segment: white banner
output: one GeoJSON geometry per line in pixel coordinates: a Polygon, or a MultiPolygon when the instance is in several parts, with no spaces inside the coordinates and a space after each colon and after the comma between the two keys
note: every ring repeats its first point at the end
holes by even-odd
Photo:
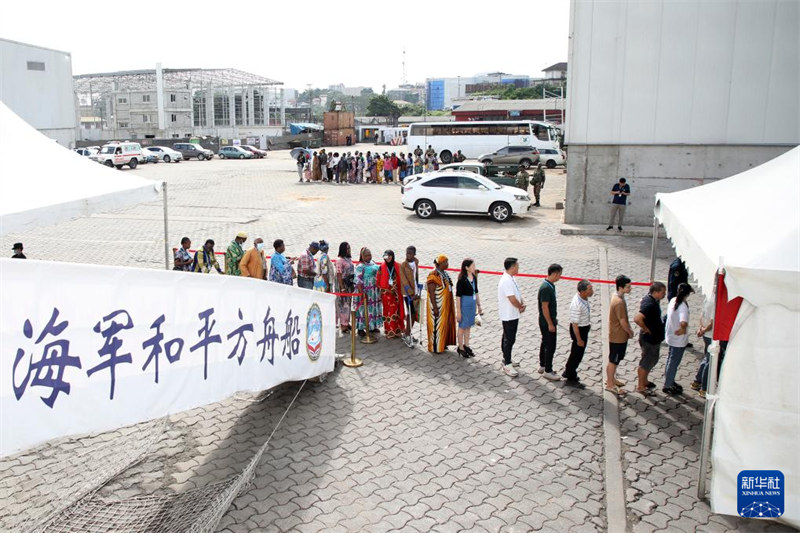
{"type": "Polygon", "coordinates": [[[335,351],[335,296],[250,278],[0,258],[0,457],[57,437],[110,430],[219,401],[239,391],[262,391],[287,381],[307,379],[333,370],[335,351]]]}

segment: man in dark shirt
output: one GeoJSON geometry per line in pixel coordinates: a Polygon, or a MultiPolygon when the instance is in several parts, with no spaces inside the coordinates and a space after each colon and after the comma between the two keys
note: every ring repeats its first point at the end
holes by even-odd
{"type": "Polygon", "coordinates": [[[23,244],[21,243],[15,243],[13,246],[12,251],[13,249],[14,254],[11,258],[20,259],[26,259],[26,257],[23,253],[23,244]]]}
{"type": "Polygon", "coordinates": [[[668,285],[667,296],[668,303],[677,295],[677,288],[682,283],[688,283],[688,272],[682,258],[676,258],[670,265],[669,270],[667,287],[668,285]]]}
{"type": "Polygon", "coordinates": [[[630,186],[626,184],[626,178],[620,178],[618,183],[613,186],[610,194],[612,195],[611,215],[609,225],[606,230],[611,230],[613,227],[615,218],[618,216],[618,230],[622,231],[622,226],[624,214],[627,202],[627,198],[630,194],[630,186]]]}
{"type": "Polygon", "coordinates": [[[660,345],[665,337],[664,323],[662,321],[662,311],[659,303],[666,295],[666,286],[660,282],[653,282],[649,289],[649,294],[642,299],[639,310],[633,321],[641,328],[639,340],[642,356],[637,372],[638,378],[637,392],[645,396],[653,395],[654,384],[648,380],[649,373],[659,360],[660,345]]]}
{"type": "Polygon", "coordinates": [[[548,276],[541,284],[538,295],[539,329],[542,337],[539,356],[540,364],[539,373],[549,380],[554,381],[560,381],[559,375],[553,371],[553,360],[556,347],[557,306],[555,283],[560,279],[563,269],[559,264],[551,264],[548,269],[548,276]]]}

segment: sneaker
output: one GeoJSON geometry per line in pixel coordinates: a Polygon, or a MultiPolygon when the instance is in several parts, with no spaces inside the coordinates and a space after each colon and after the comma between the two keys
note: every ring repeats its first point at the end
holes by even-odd
{"type": "Polygon", "coordinates": [[[540,366],[538,370],[539,375],[540,374],[544,374],[545,372],[545,367],[541,366],[540,366]]]}
{"type": "Polygon", "coordinates": [[[559,381],[562,379],[561,378],[557,373],[553,372],[544,372],[543,376],[547,379],[551,381],[559,381]]]}
{"type": "Polygon", "coordinates": [[[676,383],[674,383],[674,387],[677,389],[679,393],[683,393],[684,389],[683,388],[680,384],[676,383]]]}
{"type": "Polygon", "coordinates": [[[702,398],[706,398],[706,391],[701,389],[698,392],[699,396],[702,398]]]}
{"type": "Polygon", "coordinates": [[[667,394],[675,396],[681,394],[681,390],[680,392],[674,384],[672,387],[666,387],[662,388],[662,391],[667,394]]]}
{"type": "Polygon", "coordinates": [[[576,380],[568,379],[565,382],[567,386],[573,387],[581,390],[586,389],[586,385],[581,382],[582,381],[575,379],[576,380]]]}
{"type": "Polygon", "coordinates": [[[697,391],[701,390],[702,384],[702,383],[697,381],[693,381],[690,386],[693,390],[697,391]]]}
{"type": "Polygon", "coordinates": [[[647,385],[646,386],[647,389],[652,390],[656,388],[656,384],[652,382],[648,381],[647,385]]]}
{"type": "Polygon", "coordinates": [[[513,377],[517,377],[519,374],[517,370],[513,367],[514,366],[510,364],[508,365],[504,365],[503,368],[504,372],[509,376],[513,377]]]}
{"type": "Polygon", "coordinates": [[[606,229],[606,231],[614,229],[613,228],[613,226],[608,226],[606,229]]]}
{"type": "Polygon", "coordinates": [[[518,368],[520,367],[520,363],[518,362],[512,362],[511,364],[514,368],[518,368]]]}

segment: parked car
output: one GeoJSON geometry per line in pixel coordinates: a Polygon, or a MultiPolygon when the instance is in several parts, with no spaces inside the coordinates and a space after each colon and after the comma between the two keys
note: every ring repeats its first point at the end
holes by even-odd
{"type": "Polygon", "coordinates": [[[144,148],[142,151],[143,156],[139,161],[140,164],[152,163],[154,164],[159,162],[158,158],[155,154],[151,152],[144,148]]]}
{"type": "Polygon", "coordinates": [[[164,163],[179,162],[183,159],[182,153],[167,147],[159,146],[146,147],[145,150],[155,156],[159,160],[166,162],[164,163]]]}
{"type": "Polygon", "coordinates": [[[172,148],[182,154],[183,159],[188,160],[194,158],[201,160],[209,160],[213,158],[214,153],[210,150],[204,148],[198,144],[192,143],[175,143],[172,148]]]}
{"type": "Polygon", "coordinates": [[[122,143],[111,143],[104,145],[98,153],[89,157],[91,159],[107,166],[121,169],[124,165],[128,165],[132,169],[136,168],[140,161],[144,157],[139,143],[124,142],[122,143]]]}
{"type": "Polygon", "coordinates": [[[258,148],[251,145],[241,145],[241,147],[250,152],[257,158],[263,158],[267,156],[267,152],[264,150],[258,148]]]}
{"type": "Polygon", "coordinates": [[[219,154],[220,159],[248,159],[256,157],[250,152],[240,146],[227,146],[220,149],[219,154]]]}
{"type": "Polygon", "coordinates": [[[529,146],[506,146],[492,153],[480,155],[478,160],[488,165],[497,164],[514,164],[523,166],[527,168],[535,164],[539,161],[539,152],[536,148],[529,146]]]}
{"type": "Polygon", "coordinates": [[[558,165],[565,165],[565,155],[563,151],[555,149],[539,149],[540,161],[548,168],[554,168],[558,165]]]}
{"type": "Polygon", "coordinates": [[[96,154],[99,150],[94,148],[77,148],[77,149],[72,150],[82,156],[89,157],[96,154]]]}
{"type": "Polygon", "coordinates": [[[505,222],[512,216],[527,212],[532,202],[526,191],[512,187],[499,185],[486,178],[470,172],[463,171],[441,172],[431,173],[403,188],[402,204],[405,209],[413,210],[419,218],[426,219],[434,216],[438,213],[472,213],[487,214],[497,222],[505,222]]]}

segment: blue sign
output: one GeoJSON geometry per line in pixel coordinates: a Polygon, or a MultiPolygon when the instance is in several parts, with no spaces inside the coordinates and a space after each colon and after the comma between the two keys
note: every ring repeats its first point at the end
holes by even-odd
{"type": "Polygon", "coordinates": [[[740,471],[737,480],[738,491],[737,504],[739,516],[750,518],[778,518],[784,513],[784,501],[785,489],[784,476],[781,471],[773,470],[740,471]]]}

